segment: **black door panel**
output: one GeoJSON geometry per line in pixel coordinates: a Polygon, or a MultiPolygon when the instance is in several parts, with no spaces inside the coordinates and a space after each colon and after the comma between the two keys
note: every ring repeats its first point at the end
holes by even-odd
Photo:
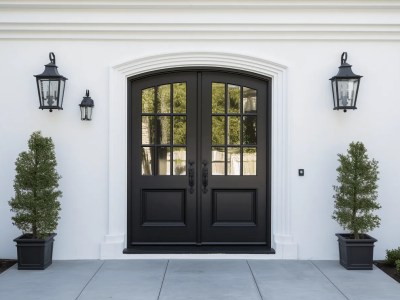
{"type": "Polygon", "coordinates": [[[269,121],[267,81],[230,72],[198,70],[173,72],[132,80],[129,100],[128,173],[128,246],[141,245],[217,244],[248,245],[270,245],[269,178],[269,121]]]}

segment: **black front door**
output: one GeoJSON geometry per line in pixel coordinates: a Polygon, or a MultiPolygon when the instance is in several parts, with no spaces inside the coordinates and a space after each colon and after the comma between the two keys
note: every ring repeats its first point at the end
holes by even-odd
{"type": "Polygon", "coordinates": [[[129,100],[128,153],[128,248],[137,245],[263,245],[270,247],[269,145],[268,81],[227,71],[203,70],[173,72],[131,79],[129,100]]]}

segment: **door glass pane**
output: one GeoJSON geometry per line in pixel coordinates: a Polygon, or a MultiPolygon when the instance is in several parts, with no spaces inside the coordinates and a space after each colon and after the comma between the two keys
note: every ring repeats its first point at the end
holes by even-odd
{"type": "Polygon", "coordinates": [[[212,145],[224,145],[225,143],[225,117],[223,116],[213,116],[212,119],[212,145]]]}
{"type": "Polygon", "coordinates": [[[243,175],[256,175],[256,161],[257,151],[255,147],[244,147],[243,150],[243,175]]]}
{"type": "Polygon", "coordinates": [[[212,147],[212,175],[225,175],[225,148],[223,147],[212,147]]]}
{"type": "Polygon", "coordinates": [[[158,143],[161,144],[165,145],[166,144],[170,144],[171,138],[170,125],[170,121],[171,117],[167,116],[160,116],[157,118],[158,134],[158,143]]]}
{"type": "Polygon", "coordinates": [[[257,117],[255,116],[244,116],[243,119],[243,144],[254,145],[258,144],[257,143],[257,136],[256,131],[257,117]]]}
{"type": "Polygon", "coordinates": [[[232,145],[236,145],[240,144],[240,119],[242,119],[238,116],[234,116],[236,117],[229,116],[228,119],[228,144],[232,145]]]}
{"type": "Polygon", "coordinates": [[[223,83],[212,83],[212,113],[225,113],[225,84],[223,83]]]}
{"type": "Polygon", "coordinates": [[[240,113],[240,86],[230,85],[228,85],[228,99],[229,97],[228,106],[228,113],[240,113]]]}
{"type": "Polygon", "coordinates": [[[245,114],[248,113],[256,113],[257,111],[257,103],[256,90],[245,87],[243,87],[243,111],[245,114]]]}
{"type": "Polygon", "coordinates": [[[158,147],[158,175],[170,175],[170,155],[171,155],[170,151],[170,147],[158,147]]]}
{"type": "Polygon", "coordinates": [[[186,175],[186,148],[184,147],[174,147],[173,150],[173,175],[186,175]]]}
{"type": "Polygon", "coordinates": [[[174,124],[173,125],[173,144],[178,145],[185,145],[186,143],[186,117],[184,116],[174,116],[173,119],[174,124]]]}
{"type": "Polygon", "coordinates": [[[157,93],[157,112],[160,113],[170,113],[170,104],[171,106],[170,99],[170,84],[168,84],[164,85],[158,86],[157,93]]]}
{"type": "Polygon", "coordinates": [[[142,144],[154,144],[155,138],[155,117],[153,116],[142,116],[142,144]]]}
{"type": "Polygon", "coordinates": [[[186,83],[174,83],[173,86],[173,112],[176,113],[186,113],[186,83]]]}
{"type": "Polygon", "coordinates": [[[240,147],[228,147],[227,150],[227,172],[228,174],[226,175],[240,175],[240,147]]]}
{"type": "Polygon", "coordinates": [[[142,147],[141,150],[141,159],[142,157],[141,166],[141,174],[144,175],[153,175],[153,166],[154,148],[152,147],[142,147]]]}
{"type": "Polygon", "coordinates": [[[151,88],[149,88],[142,90],[142,112],[145,113],[154,113],[154,104],[155,92],[155,88],[153,87],[151,88]]]}

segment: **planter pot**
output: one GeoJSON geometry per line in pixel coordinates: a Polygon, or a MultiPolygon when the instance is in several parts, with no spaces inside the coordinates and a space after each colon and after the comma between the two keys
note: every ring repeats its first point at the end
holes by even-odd
{"type": "Polygon", "coordinates": [[[374,243],[378,240],[366,234],[363,234],[363,239],[352,239],[352,234],[335,234],[338,238],[339,249],[340,263],[342,266],[349,270],[373,270],[373,255],[374,243]]]}
{"type": "Polygon", "coordinates": [[[25,234],[13,240],[17,243],[18,269],[21,270],[43,270],[53,263],[52,262],[53,245],[55,233],[54,233],[44,239],[32,239],[30,234],[25,234]]]}

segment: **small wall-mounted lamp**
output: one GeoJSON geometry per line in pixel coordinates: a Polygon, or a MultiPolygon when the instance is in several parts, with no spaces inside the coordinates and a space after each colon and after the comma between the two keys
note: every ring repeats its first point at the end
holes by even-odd
{"type": "Polygon", "coordinates": [[[357,109],[356,105],[360,80],[362,76],[354,74],[351,69],[352,66],[346,62],[347,60],[347,52],[343,52],[341,58],[341,66],[339,67],[339,71],[336,76],[330,78],[332,85],[332,89],[334,106],[334,110],[338,110],[342,109],[345,113],[349,109],[357,109]]]}
{"type": "Polygon", "coordinates": [[[49,109],[50,113],[54,109],[62,110],[63,100],[65,87],[65,83],[67,78],[59,74],[57,69],[55,57],[54,53],[50,51],[49,55],[50,63],[45,65],[45,69],[42,74],[33,76],[36,77],[38,93],[40,105],[39,108],[43,110],[44,109],[49,109]]]}
{"type": "Polygon", "coordinates": [[[83,99],[81,103],[82,104],[79,104],[81,112],[81,120],[83,120],[90,121],[92,118],[92,114],[94,105],[94,101],[93,100],[89,95],[89,90],[86,90],[86,95],[83,99]]]}

